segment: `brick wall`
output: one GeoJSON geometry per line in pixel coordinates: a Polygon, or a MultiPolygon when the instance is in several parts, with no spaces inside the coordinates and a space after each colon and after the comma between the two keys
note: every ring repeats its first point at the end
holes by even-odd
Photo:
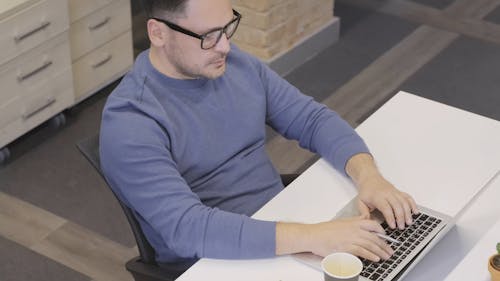
{"type": "Polygon", "coordinates": [[[243,15],[239,28],[232,40],[235,43],[242,49],[247,51],[255,55],[265,61],[269,61],[280,54],[289,50],[302,40],[312,35],[332,20],[334,0],[232,0],[234,8],[243,15]]]}

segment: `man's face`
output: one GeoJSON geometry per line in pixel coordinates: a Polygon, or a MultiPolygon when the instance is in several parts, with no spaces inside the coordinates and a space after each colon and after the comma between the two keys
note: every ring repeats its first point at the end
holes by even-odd
{"type": "MultiPolygon", "coordinates": [[[[227,37],[223,34],[220,40],[213,48],[206,50],[201,49],[201,40],[184,34],[171,29],[165,26],[167,32],[169,32],[169,38],[173,38],[164,47],[164,52],[173,69],[176,73],[177,78],[190,79],[205,77],[211,79],[217,78],[225,72],[226,66],[226,57],[230,50],[230,46],[227,37]]],[[[186,5],[185,15],[171,21],[184,28],[199,34],[203,34],[215,28],[223,27],[233,19],[233,14],[230,0],[190,0],[186,5]]]]}

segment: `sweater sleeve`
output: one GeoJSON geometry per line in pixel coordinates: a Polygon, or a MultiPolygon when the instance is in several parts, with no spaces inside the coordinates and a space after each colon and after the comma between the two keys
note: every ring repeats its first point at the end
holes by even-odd
{"type": "Polygon", "coordinates": [[[333,165],[335,168],[346,176],[345,167],[349,159],[356,154],[361,153],[370,153],[364,142],[351,126],[335,112],[324,105],[314,101],[312,97],[304,95],[295,87],[279,76],[265,65],[259,64],[261,78],[267,97],[267,123],[274,129],[286,138],[297,140],[300,146],[320,155],[333,165]]]}
{"type": "Polygon", "coordinates": [[[127,101],[119,101],[115,96],[115,101],[111,100],[104,111],[101,129],[100,144],[101,164],[107,180],[115,192],[145,220],[161,237],[165,245],[179,257],[186,258],[200,257],[234,259],[271,257],[275,255],[275,223],[252,219],[246,216],[224,211],[204,205],[196,194],[192,191],[178,171],[169,151],[169,135],[153,119],[136,110],[131,110],[127,101]]]}

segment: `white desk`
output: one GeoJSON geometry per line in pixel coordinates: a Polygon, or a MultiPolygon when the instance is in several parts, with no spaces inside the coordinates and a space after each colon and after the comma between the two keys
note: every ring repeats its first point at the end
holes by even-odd
{"type": "MultiPolygon", "coordinates": [[[[442,280],[463,257],[495,218],[484,214],[500,214],[500,206],[496,206],[491,197],[500,198],[500,189],[492,185],[482,188],[500,168],[500,122],[463,111],[409,94],[401,92],[358,127],[357,131],[365,140],[373,153],[382,172],[401,189],[412,194],[419,204],[434,208],[445,213],[457,215],[470,197],[476,195],[475,202],[458,220],[456,229],[452,230],[404,280],[442,280]]],[[[330,219],[357,193],[350,181],[336,172],[324,160],[319,160],[283,191],[256,213],[255,218],[270,220],[307,222],[313,223],[330,219]]],[[[321,273],[300,263],[288,255],[271,259],[234,261],[203,259],[183,274],[178,280],[322,280],[321,273]]]]}
{"type": "MultiPolygon", "coordinates": [[[[500,177],[497,177],[495,181],[485,188],[477,197],[471,206],[459,218],[454,229],[449,232],[405,278],[404,281],[429,280],[444,280],[449,273],[458,265],[461,261],[476,244],[483,238],[485,234],[500,218],[500,204],[498,204],[498,198],[500,198],[500,177]]],[[[484,280],[479,278],[468,278],[450,279],[448,280],[476,281],[484,280]]],[[[486,265],[488,260],[481,260],[483,268],[487,273],[486,265]]],[[[497,240],[500,239],[500,232],[497,232],[497,240]]],[[[482,271],[476,268],[471,271],[478,272],[482,271]]],[[[494,245],[490,252],[490,256],[494,251],[494,245]]]]}
{"type": "Polygon", "coordinates": [[[444,281],[459,281],[463,280],[488,281],[490,280],[490,274],[487,265],[489,258],[496,253],[496,244],[500,242],[500,220],[498,220],[495,225],[490,228],[490,229],[480,240],[459,264],[447,277],[444,281]]]}

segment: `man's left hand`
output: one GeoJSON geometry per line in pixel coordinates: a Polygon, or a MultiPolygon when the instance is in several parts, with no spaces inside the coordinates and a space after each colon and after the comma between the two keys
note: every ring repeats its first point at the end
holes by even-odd
{"type": "Polygon", "coordinates": [[[412,214],[418,213],[418,209],[414,200],[410,195],[397,189],[389,182],[379,174],[374,175],[365,179],[361,182],[357,182],[359,193],[358,209],[364,217],[369,217],[369,213],[375,209],[377,209],[383,214],[386,221],[391,228],[395,228],[404,229],[406,225],[412,225],[412,214]]]}
{"type": "Polygon", "coordinates": [[[362,153],[354,156],[349,160],[346,166],[346,172],[352,179],[358,188],[359,194],[358,208],[363,217],[369,218],[371,210],[377,209],[383,214],[386,221],[391,228],[395,228],[404,229],[406,225],[412,224],[412,214],[418,213],[418,209],[414,200],[410,195],[399,190],[383,177],[376,166],[372,157],[370,154],[362,153]]]}

